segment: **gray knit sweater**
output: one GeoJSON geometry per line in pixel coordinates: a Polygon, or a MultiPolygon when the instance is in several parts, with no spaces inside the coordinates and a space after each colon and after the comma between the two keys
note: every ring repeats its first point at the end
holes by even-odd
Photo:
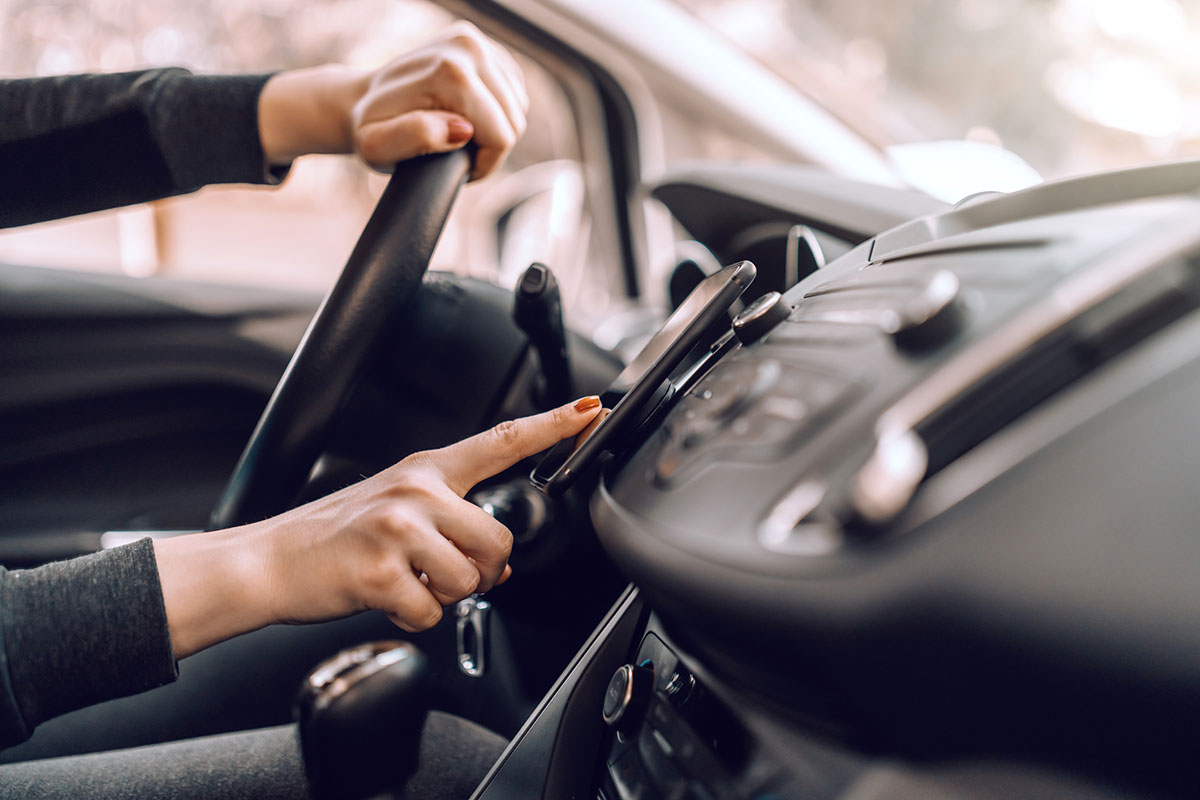
{"type": "Polygon", "coordinates": [[[128,546],[28,570],[0,572],[0,748],[27,740],[36,725],[45,719],[100,701],[139,692],[173,681],[177,675],[152,543],[147,538],[128,546]]]}
{"type": "Polygon", "coordinates": [[[146,201],[187,192],[212,183],[278,183],[286,170],[266,166],[258,131],[258,98],[269,75],[231,76],[195,76],[177,67],[137,72],[43,78],[0,79],[0,227],[15,226],[146,201]]]}

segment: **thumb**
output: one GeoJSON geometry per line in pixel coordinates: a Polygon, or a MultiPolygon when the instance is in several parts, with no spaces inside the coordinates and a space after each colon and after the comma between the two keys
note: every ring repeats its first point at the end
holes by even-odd
{"type": "Polygon", "coordinates": [[[544,413],[500,423],[489,430],[428,454],[430,461],[440,468],[448,486],[461,497],[479,482],[504,470],[523,459],[538,453],[569,437],[576,435],[599,413],[601,406],[599,396],[588,396],[544,413]]]}
{"type": "Polygon", "coordinates": [[[470,122],[460,115],[444,111],[421,110],[363,123],[355,131],[355,148],[359,155],[372,167],[386,169],[399,162],[417,156],[460,149],[472,136],[475,130],[470,122]]]}

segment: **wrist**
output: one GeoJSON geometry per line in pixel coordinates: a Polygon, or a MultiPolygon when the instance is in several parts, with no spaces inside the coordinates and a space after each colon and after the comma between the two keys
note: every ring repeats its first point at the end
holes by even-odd
{"type": "Polygon", "coordinates": [[[353,109],[369,85],[370,75],[368,71],[337,65],[324,66],[281,72],[271,77],[264,86],[259,99],[259,132],[264,154],[270,165],[283,165],[302,155],[317,153],[353,153],[353,109]]]}
{"type": "Polygon", "coordinates": [[[182,658],[228,638],[272,624],[270,595],[263,583],[263,554],[251,525],[241,528],[181,536],[155,541],[154,546],[175,658],[182,658]]]}

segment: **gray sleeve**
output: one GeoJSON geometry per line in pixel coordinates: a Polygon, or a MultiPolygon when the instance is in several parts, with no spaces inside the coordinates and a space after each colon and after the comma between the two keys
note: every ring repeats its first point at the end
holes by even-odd
{"type": "Polygon", "coordinates": [[[146,538],[127,546],[30,570],[6,571],[0,568],[0,748],[28,739],[36,725],[49,718],[97,702],[140,692],[173,681],[177,674],[152,542],[146,538]]]}
{"type": "Polygon", "coordinates": [[[135,72],[0,80],[0,170],[4,191],[0,198],[0,227],[21,225],[180,194],[213,183],[279,183],[288,169],[267,165],[258,131],[258,101],[269,75],[197,76],[176,67],[135,72]]]}

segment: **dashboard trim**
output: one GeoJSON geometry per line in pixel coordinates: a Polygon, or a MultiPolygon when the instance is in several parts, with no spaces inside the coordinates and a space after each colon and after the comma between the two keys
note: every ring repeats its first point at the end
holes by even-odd
{"type": "Polygon", "coordinates": [[[890,522],[908,505],[924,473],[913,480],[916,460],[913,436],[919,441],[918,426],[1063,325],[1141,277],[1200,244],[1200,222],[1192,208],[1174,215],[1149,241],[1137,248],[1122,247],[1095,267],[1066,278],[1043,301],[1014,316],[999,329],[953,357],[880,415],[875,426],[876,444],[872,455],[855,478],[854,511],[875,524],[890,522]],[[892,472],[886,466],[901,463],[909,467],[892,472]]]}

